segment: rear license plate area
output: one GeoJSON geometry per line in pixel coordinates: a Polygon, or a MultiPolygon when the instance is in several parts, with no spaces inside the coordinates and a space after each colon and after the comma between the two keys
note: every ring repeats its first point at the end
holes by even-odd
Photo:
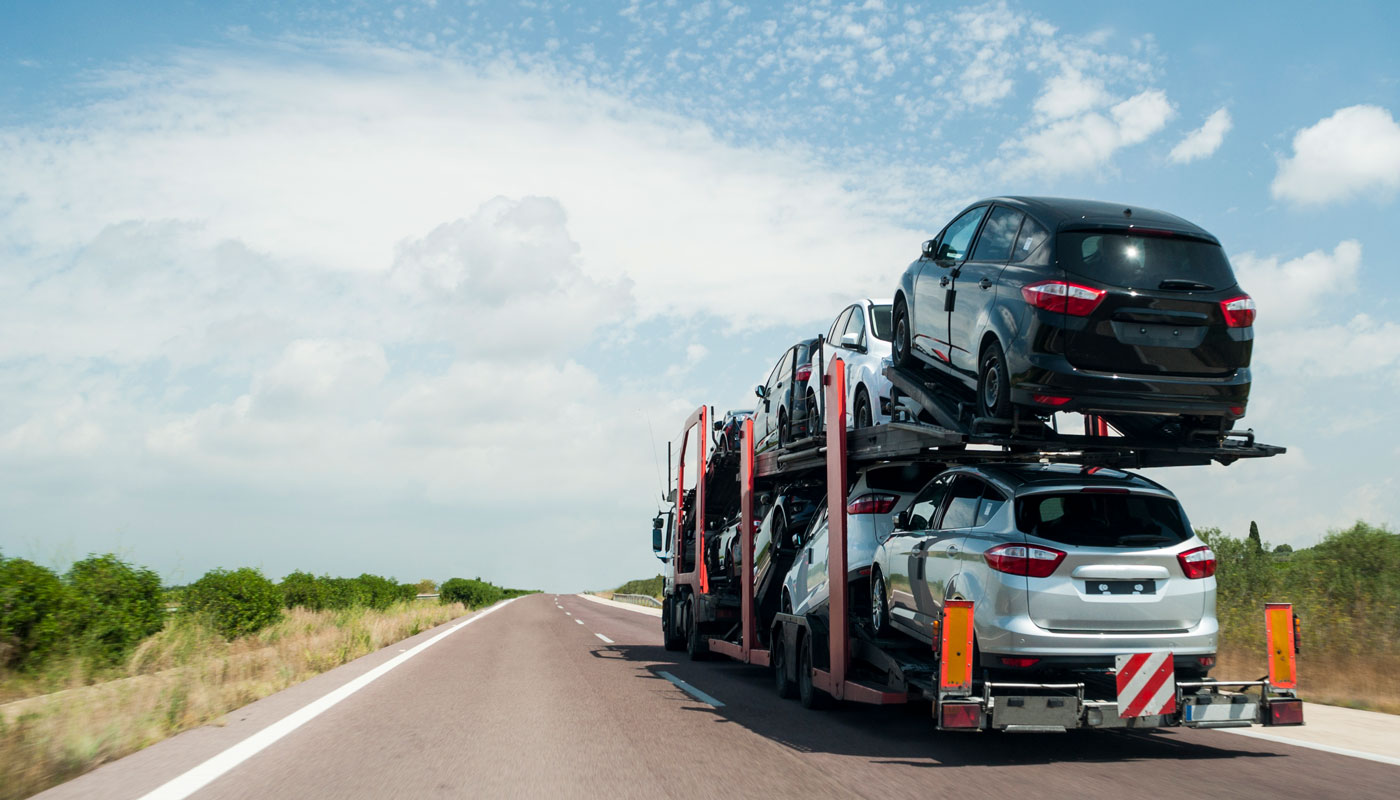
{"type": "Polygon", "coordinates": [[[1084,582],[1084,587],[1087,594],[1096,595],[1154,595],[1156,591],[1156,580],[1089,580],[1084,582]]]}

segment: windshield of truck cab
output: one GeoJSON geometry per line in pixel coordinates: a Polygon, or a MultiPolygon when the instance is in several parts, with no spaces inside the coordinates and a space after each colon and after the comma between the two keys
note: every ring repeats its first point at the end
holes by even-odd
{"type": "Polygon", "coordinates": [[[1014,505],[1018,530],[1029,535],[1066,545],[1108,547],[1148,547],[1175,544],[1186,540],[1193,535],[1176,499],[1156,495],[1070,491],[1034,493],[1018,497],[1014,505]]]}

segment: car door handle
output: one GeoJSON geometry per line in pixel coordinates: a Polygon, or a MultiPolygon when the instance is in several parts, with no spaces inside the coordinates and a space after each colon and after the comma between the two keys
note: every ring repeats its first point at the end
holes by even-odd
{"type": "Polygon", "coordinates": [[[991,288],[993,284],[991,280],[987,278],[983,278],[978,284],[981,289],[986,290],[991,288]]]}
{"type": "Polygon", "coordinates": [[[942,276],[939,283],[940,287],[947,287],[949,283],[949,278],[946,276],[942,276]]]}
{"type": "Polygon", "coordinates": [[[955,555],[960,549],[954,544],[949,544],[946,551],[950,555],[955,555]]]}

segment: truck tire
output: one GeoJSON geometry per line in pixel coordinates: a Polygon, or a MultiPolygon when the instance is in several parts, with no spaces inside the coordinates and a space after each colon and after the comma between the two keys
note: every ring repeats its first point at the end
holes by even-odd
{"type": "Polygon", "coordinates": [[[696,618],[696,608],[699,602],[693,595],[687,605],[686,615],[685,648],[691,661],[702,661],[707,659],[709,654],[707,642],[700,632],[700,626],[696,618]]]}
{"type": "Polygon", "coordinates": [[[685,638],[678,632],[679,626],[676,619],[678,607],[673,596],[669,596],[663,599],[662,620],[663,646],[666,651],[679,651],[685,648],[685,638]]]}
{"type": "Polygon", "coordinates": [[[774,672],[774,687],[779,697],[783,699],[791,699],[797,696],[797,691],[792,680],[788,676],[788,656],[784,646],[784,638],[781,632],[776,632],[772,647],[772,665],[774,672]]]}
{"type": "Polygon", "coordinates": [[[815,687],[812,675],[812,666],[813,662],[811,650],[811,637],[805,637],[798,647],[797,675],[798,693],[800,702],[803,707],[810,710],[819,710],[824,709],[829,705],[830,696],[815,687]]]}

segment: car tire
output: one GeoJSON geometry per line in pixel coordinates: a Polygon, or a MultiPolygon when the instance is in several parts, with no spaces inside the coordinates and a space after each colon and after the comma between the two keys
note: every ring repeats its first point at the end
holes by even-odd
{"type": "Polygon", "coordinates": [[[696,607],[698,603],[698,599],[692,596],[687,606],[686,621],[687,621],[685,641],[687,654],[692,661],[700,661],[707,660],[709,654],[707,642],[700,632],[700,626],[696,618],[696,607]]]}
{"type": "Polygon", "coordinates": [[[897,302],[894,308],[893,326],[894,332],[892,339],[892,360],[896,366],[906,368],[914,366],[914,357],[912,353],[912,333],[906,304],[902,300],[897,302]]]}
{"type": "Polygon", "coordinates": [[[774,671],[774,687],[778,696],[783,699],[791,699],[797,696],[797,688],[787,674],[787,657],[784,645],[784,638],[781,631],[775,633],[774,641],[772,647],[772,667],[774,671]]]}
{"type": "Polygon", "coordinates": [[[831,697],[814,686],[812,672],[813,660],[811,648],[811,637],[807,636],[802,639],[798,646],[797,675],[797,686],[800,703],[805,708],[811,710],[818,710],[826,708],[831,697]]]}
{"type": "Polygon", "coordinates": [[[873,569],[872,573],[870,598],[871,608],[871,619],[874,635],[878,637],[888,634],[889,628],[888,602],[886,598],[884,579],[878,569],[873,569]]]}
{"type": "Polygon", "coordinates": [[[856,429],[873,427],[873,412],[868,394],[863,386],[857,389],[855,400],[853,416],[853,425],[856,429]]]}
{"type": "Polygon", "coordinates": [[[816,393],[809,392],[806,399],[807,407],[807,436],[815,436],[821,429],[821,417],[817,402],[816,393]]]}
{"type": "Polygon", "coordinates": [[[983,350],[979,363],[978,398],[979,409],[984,416],[1001,419],[1009,419],[1012,415],[1012,405],[1010,399],[1010,382],[1004,350],[998,342],[994,340],[983,350]]]}
{"type": "Polygon", "coordinates": [[[789,421],[785,409],[780,409],[779,414],[778,433],[779,447],[786,447],[791,441],[791,434],[789,421]]]}

